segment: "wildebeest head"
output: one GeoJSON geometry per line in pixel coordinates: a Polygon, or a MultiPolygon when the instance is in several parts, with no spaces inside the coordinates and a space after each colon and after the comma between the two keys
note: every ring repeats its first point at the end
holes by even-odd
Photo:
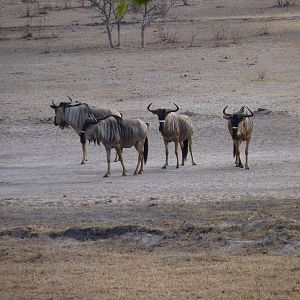
{"type": "Polygon", "coordinates": [[[86,139],[85,136],[86,130],[92,125],[94,125],[98,123],[98,120],[93,116],[94,117],[90,117],[86,119],[83,125],[82,132],[81,130],[80,137],[81,143],[83,143],[84,144],[86,139]]]}
{"type": "MultiPolygon", "coordinates": [[[[57,126],[58,126],[63,129],[63,128],[68,127],[68,124],[65,119],[65,108],[68,107],[75,106],[73,105],[72,104],[72,100],[68,95],[68,97],[70,101],[68,102],[60,102],[59,106],[55,104],[53,100],[52,102],[53,103],[49,106],[55,110],[54,125],[57,126]]],[[[79,105],[79,103],[78,103],[74,105],[79,105]]]]}
{"type": "Polygon", "coordinates": [[[159,124],[159,130],[160,132],[164,132],[164,130],[165,120],[168,114],[172,112],[176,112],[180,109],[179,108],[174,102],[174,104],[176,107],[176,109],[172,110],[173,109],[169,109],[161,108],[153,110],[149,108],[151,107],[152,103],[150,103],[147,108],[148,110],[149,111],[158,116],[159,124]]]}
{"type": "Polygon", "coordinates": [[[225,112],[228,106],[226,106],[223,111],[223,118],[229,121],[230,122],[230,126],[232,130],[232,138],[235,139],[238,137],[238,132],[239,124],[248,117],[253,117],[253,113],[252,112],[249,108],[244,106],[237,112],[230,114],[225,112]],[[249,115],[246,111],[246,108],[250,113],[249,115]]]}

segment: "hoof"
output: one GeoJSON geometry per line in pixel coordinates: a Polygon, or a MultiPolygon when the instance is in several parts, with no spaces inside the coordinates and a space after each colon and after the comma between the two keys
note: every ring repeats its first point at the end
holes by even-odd
{"type": "Polygon", "coordinates": [[[165,165],[161,168],[163,169],[167,169],[167,165],[165,165]]]}
{"type": "Polygon", "coordinates": [[[244,167],[242,164],[238,166],[241,168],[245,168],[244,167]]]}
{"type": "Polygon", "coordinates": [[[138,174],[142,174],[142,171],[139,171],[138,174]]]}
{"type": "Polygon", "coordinates": [[[249,166],[245,166],[246,171],[247,170],[250,170],[249,166]]]}
{"type": "Polygon", "coordinates": [[[125,173],[123,173],[122,176],[127,176],[127,174],[125,173]]]}
{"type": "Polygon", "coordinates": [[[134,175],[138,175],[138,173],[136,172],[134,172],[134,175]]]}
{"type": "Polygon", "coordinates": [[[85,162],[83,161],[81,161],[81,165],[85,164],[85,162]]]}
{"type": "Polygon", "coordinates": [[[109,177],[109,173],[108,175],[107,173],[103,176],[104,178],[109,177]]]}
{"type": "Polygon", "coordinates": [[[177,165],[176,167],[178,170],[179,166],[179,165],[177,165]]]}
{"type": "Polygon", "coordinates": [[[193,165],[197,165],[194,161],[192,164],[193,165]]]}

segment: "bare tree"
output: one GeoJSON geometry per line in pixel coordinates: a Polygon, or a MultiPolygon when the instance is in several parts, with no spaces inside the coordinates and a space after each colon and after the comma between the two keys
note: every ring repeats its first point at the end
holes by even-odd
{"type": "Polygon", "coordinates": [[[141,20],[141,47],[144,48],[145,46],[145,30],[147,26],[150,26],[151,22],[152,22],[157,19],[166,15],[170,8],[175,4],[176,0],[132,0],[132,2],[140,8],[139,11],[140,12],[142,17],[141,20]]]}
{"type": "Polygon", "coordinates": [[[108,35],[109,45],[110,48],[113,48],[112,33],[113,26],[112,15],[113,10],[112,5],[113,0],[90,0],[91,4],[99,10],[100,14],[100,16],[105,25],[107,34],[108,35]]]}
{"type": "Polygon", "coordinates": [[[127,11],[128,7],[128,0],[115,0],[114,3],[113,7],[113,11],[115,22],[117,26],[118,37],[117,40],[117,47],[120,47],[121,43],[121,32],[120,34],[121,24],[123,19],[127,11]]]}
{"type": "Polygon", "coordinates": [[[288,2],[290,1],[285,1],[284,3],[284,0],[277,0],[278,2],[278,6],[281,7],[288,7],[290,3],[288,2]]]}
{"type": "Polygon", "coordinates": [[[30,11],[29,4],[29,0],[26,0],[26,17],[30,17],[30,11]]]}
{"type": "Polygon", "coordinates": [[[118,42],[117,46],[120,46],[120,30],[121,22],[127,10],[128,0],[88,0],[91,2],[92,6],[96,7],[100,13],[100,17],[102,20],[106,28],[106,31],[108,36],[109,46],[110,48],[114,48],[113,41],[112,31],[114,26],[117,25],[118,29],[118,42]]]}
{"type": "Polygon", "coordinates": [[[32,10],[31,12],[32,8],[32,4],[35,2],[32,0],[27,0],[23,1],[26,3],[26,13],[25,17],[29,18],[32,17],[32,10]]]}
{"type": "Polygon", "coordinates": [[[68,10],[69,6],[68,0],[64,0],[64,4],[66,10],[67,8],[68,10]]]}

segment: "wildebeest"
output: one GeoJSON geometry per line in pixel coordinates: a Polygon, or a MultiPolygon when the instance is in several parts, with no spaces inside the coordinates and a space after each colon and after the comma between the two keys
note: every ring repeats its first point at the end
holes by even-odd
{"type": "MultiPolygon", "coordinates": [[[[67,97],[71,100],[68,102],[62,102],[58,105],[52,101],[52,105],[49,106],[54,109],[55,113],[54,124],[61,127],[62,129],[66,127],[71,126],[75,130],[78,135],[80,135],[82,129],[85,121],[88,117],[94,116],[96,118],[101,118],[112,115],[120,116],[121,118],[121,113],[116,110],[111,109],[107,109],[97,108],[93,106],[89,106],[88,104],[84,103],[77,102],[73,103],[71,97],[67,97]]],[[[84,164],[87,160],[86,141],[82,141],[82,149],[83,155],[82,159],[81,164],[84,164]]],[[[90,134],[86,133],[86,139],[94,139],[90,134]]]]}
{"type": "Polygon", "coordinates": [[[96,139],[98,144],[102,143],[105,147],[107,155],[107,159],[108,167],[104,177],[108,177],[110,174],[110,157],[111,149],[115,148],[119,157],[123,170],[123,176],[127,175],[123,160],[122,151],[123,148],[130,148],[134,146],[138,153],[138,162],[134,173],[135,175],[143,173],[144,163],[146,164],[148,155],[148,125],[143,121],[139,119],[123,119],[118,116],[108,116],[100,119],[90,118],[86,119],[82,130],[81,137],[84,141],[86,139],[85,134],[86,130],[92,129],[92,134],[96,139]]]}
{"type": "Polygon", "coordinates": [[[169,142],[175,142],[175,153],[177,161],[176,167],[179,168],[178,147],[179,143],[182,151],[182,161],[181,165],[183,166],[185,161],[187,157],[188,149],[189,149],[191,157],[192,163],[193,165],[197,165],[196,164],[193,158],[192,147],[192,138],[194,131],[194,126],[191,119],[187,116],[173,113],[178,111],[179,107],[174,103],[176,107],[174,110],[162,108],[156,109],[150,109],[152,103],[150,103],[147,108],[149,111],[158,116],[159,124],[159,130],[161,133],[164,141],[165,149],[165,154],[166,158],[164,166],[161,168],[166,169],[168,165],[168,146],[169,142]]]}
{"type": "Polygon", "coordinates": [[[246,159],[245,168],[249,170],[248,157],[248,150],[252,132],[253,130],[253,122],[251,118],[253,116],[253,112],[249,108],[244,106],[237,112],[231,113],[233,114],[226,113],[227,105],[223,111],[223,116],[228,122],[228,128],[233,141],[233,155],[235,159],[235,163],[236,167],[244,168],[240,156],[240,146],[242,141],[246,141],[246,145],[245,152],[246,159]]]}

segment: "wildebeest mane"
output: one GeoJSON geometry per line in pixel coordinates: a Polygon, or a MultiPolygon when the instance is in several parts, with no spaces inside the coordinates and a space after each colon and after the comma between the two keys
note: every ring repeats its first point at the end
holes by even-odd
{"type": "Polygon", "coordinates": [[[165,124],[165,131],[166,133],[171,132],[169,133],[177,132],[179,131],[181,136],[188,136],[192,134],[193,134],[194,128],[191,121],[187,116],[183,115],[178,115],[171,113],[167,116],[165,124]]]}

